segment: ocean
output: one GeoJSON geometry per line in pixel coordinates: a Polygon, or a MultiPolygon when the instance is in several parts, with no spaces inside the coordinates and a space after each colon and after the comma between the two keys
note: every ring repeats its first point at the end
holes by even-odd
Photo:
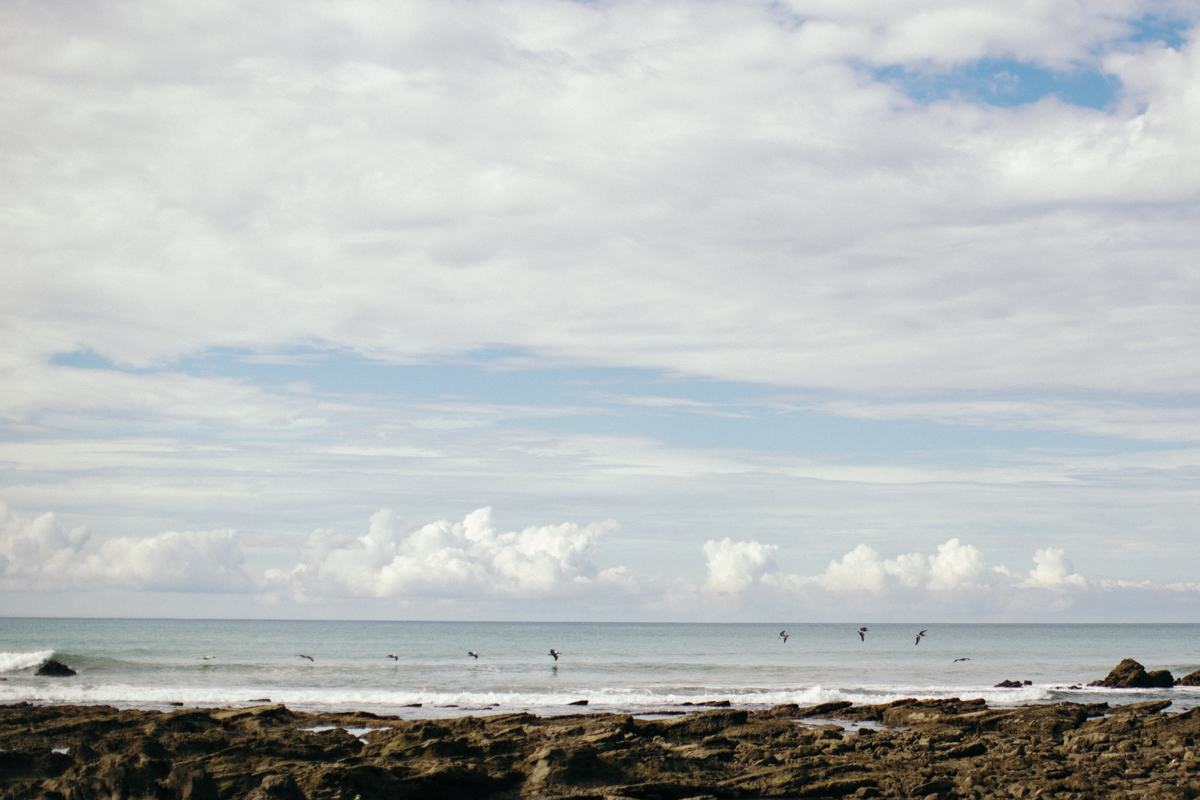
{"type": "Polygon", "coordinates": [[[1103,678],[1123,657],[1135,658],[1149,670],[1168,669],[1178,678],[1200,668],[1200,625],[871,624],[863,642],[855,624],[714,624],[30,619],[0,619],[0,703],[104,704],[145,709],[275,703],[306,711],[358,710],[416,718],[527,711],[542,715],[580,712],[577,701],[588,700],[587,711],[645,713],[728,699],[734,707],[762,708],[781,703],[811,704],[840,700],[875,704],[902,698],[982,698],[994,706],[1061,701],[1122,703],[1168,698],[1176,711],[1200,705],[1200,689],[1116,690],[1068,687],[1103,678]],[[79,671],[71,678],[36,677],[33,669],[51,657],[79,671]],[[1005,679],[1032,683],[1015,689],[993,688],[1005,679]],[[914,637],[923,627],[929,631],[917,645],[914,637]]]}

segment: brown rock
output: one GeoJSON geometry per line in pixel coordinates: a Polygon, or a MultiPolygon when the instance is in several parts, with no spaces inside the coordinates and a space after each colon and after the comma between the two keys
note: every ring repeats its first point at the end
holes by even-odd
{"type": "Polygon", "coordinates": [[[912,700],[828,710],[835,719],[885,719],[904,728],[879,727],[867,735],[844,736],[839,726],[795,722],[793,706],[754,714],[741,710],[716,710],[667,721],[604,713],[539,718],[527,713],[431,720],[332,713],[312,715],[276,707],[252,709],[191,709],[166,713],[97,707],[0,705],[0,800],[303,800],[375,800],[392,797],[408,800],[557,800],[610,797],[671,800],[686,798],[985,797],[1140,797],[1171,800],[1200,796],[1193,743],[1200,740],[1200,707],[1178,715],[1162,713],[1165,700],[1110,708],[1069,703],[990,709],[980,700],[912,700]],[[370,727],[366,746],[344,729],[370,727]],[[307,731],[318,724],[337,726],[326,732],[307,731]]]}
{"type": "Polygon", "coordinates": [[[1197,670],[1175,681],[1175,685],[1182,686],[1200,686],[1200,670],[1197,670]]]}
{"type": "Polygon", "coordinates": [[[851,707],[853,703],[849,701],[833,701],[812,706],[801,710],[797,717],[809,718],[816,717],[831,717],[837,713],[851,707]]]}
{"type": "Polygon", "coordinates": [[[1091,682],[1088,686],[1100,686],[1112,688],[1167,688],[1174,685],[1174,681],[1169,671],[1165,670],[1160,670],[1148,673],[1141,664],[1134,660],[1128,658],[1123,660],[1102,680],[1091,682]]]}

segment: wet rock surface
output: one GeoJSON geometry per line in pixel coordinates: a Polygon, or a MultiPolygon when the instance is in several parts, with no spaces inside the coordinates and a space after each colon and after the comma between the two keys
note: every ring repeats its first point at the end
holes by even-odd
{"type": "Polygon", "coordinates": [[[415,721],[365,713],[306,715],[275,705],[246,708],[183,709],[166,713],[111,708],[25,705],[0,707],[0,798],[62,800],[157,798],[185,800],[373,800],[377,798],[575,798],[653,800],[713,798],[1186,798],[1200,797],[1200,708],[1181,714],[1167,714],[1168,700],[1120,706],[1070,703],[991,709],[981,700],[901,701],[880,705],[827,704],[806,708],[785,704],[760,713],[736,709],[698,711],[667,719],[643,719],[613,713],[540,718],[525,713],[415,721]]]}

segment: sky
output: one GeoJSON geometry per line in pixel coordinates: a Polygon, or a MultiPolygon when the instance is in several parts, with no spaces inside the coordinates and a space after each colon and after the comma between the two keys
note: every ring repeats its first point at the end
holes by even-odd
{"type": "Polygon", "coordinates": [[[1172,0],[450,0],[149,3],[51,0],[0,5],[0,616],[742,621],[1200,621],[1200,6],[1172,0]]]}

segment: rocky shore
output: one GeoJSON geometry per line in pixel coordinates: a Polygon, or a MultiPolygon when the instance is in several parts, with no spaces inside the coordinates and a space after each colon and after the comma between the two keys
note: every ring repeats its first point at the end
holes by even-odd
{"type": "Polygon", "coordinates": [[[883,705],[828,704],[808,708],[786,705],[759,712],[725,709],[645,718],[603,713],[541,718],[524,713],[418,721],[364,714],[305,714],[278,705],[158,712],[91,706],[0,706],[0,798],[70,800],[157,798],[183,800],[266,800],[415,798],[634,798],[638,800],[710,798],[1192,798],[1200,795],[1200,708],[1181,714],[1167,713],[1168,700],[1115,707],[1069,703],[992,710],[981,701],[899,701],[883,705]]]}

